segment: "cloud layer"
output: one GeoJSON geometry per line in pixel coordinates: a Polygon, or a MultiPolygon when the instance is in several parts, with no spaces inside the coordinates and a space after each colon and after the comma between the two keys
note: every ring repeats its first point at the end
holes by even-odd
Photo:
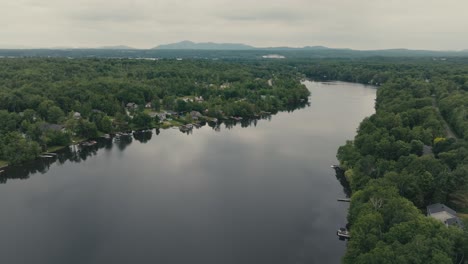
{"type": "Polygon", "coordinates": [[[0,19],[0,47],[55,47],[60,46],[83,47],[93,47],[123,44],[140,48],[150,48],[157,45],[188,39],[198,42],[212,41],[217,42],[240,42],[256,46],[290,46],[323,45],[331,47],[363,49],[402,48],[448,50],[447,49],[468,49],[468,17],[464,13],[468,6],[468,2],[460,0],[391,0],[287,0],[272,1],[260,0],[198,0],[194,1],[172,0],[135,0],[131,1],[115,0],[5,0],[0,3],[1,14],[0,19]]]}

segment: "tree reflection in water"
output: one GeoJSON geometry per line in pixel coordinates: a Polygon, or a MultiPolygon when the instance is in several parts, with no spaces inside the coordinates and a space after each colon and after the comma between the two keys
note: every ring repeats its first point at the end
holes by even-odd
{"type": "MultiPolygon", "coordinates": [[[[97,154],[99,149],[111,150],[115,145],[120,151],[124,151],[133,141],[133,139],[143,144],[148,142],[152,139],[154,130],[156,135],[160,135],[160,129],[153,130],[136,131],[131,134],[121,136],[108,139],[101,138],[96,140],[97,144],[89,146],[72,145],[61,150],[56,153],[58,155],[48,158],[39,158],[33,161],[17,166],[10,166],[3,169],[4,171],[0,176],[0,183],[7,183],[7,179],[28,179],[31,174],[39,173],[43,174],[47,172],[54,163],[63,164],[68,161],[70,162],[79,163],[97,154]]],[[[223,124],[225,129],[229,130],[238,125],[243,128],[251,126],[256,126],[259,120],[271,120],[273,115],[269,114],[250,119],[234,120],[225,120],[217,122],[205,122],[201,123],[201,127],[208,125],[216,132],[220,132],[223,124]]],[[[288,109],[289,112],[310,106],[309,102],[298,105],[292,109],[288,109]]],[[[180,132],[191,136],[197,128],[192,129],[187,131],[180,131],[180,132]]]]}

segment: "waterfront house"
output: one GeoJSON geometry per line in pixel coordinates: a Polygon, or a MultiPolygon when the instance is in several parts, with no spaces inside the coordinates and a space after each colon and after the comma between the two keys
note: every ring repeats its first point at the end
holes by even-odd
{"type": "Polygon", "coordinates": [[[435,219],[442,222],[443,223],[447,226],[457,226],[461,227],[463,225],[462,224],[461,220],[457,217],[457,212],[443,204],[437,203],[438,204],[434,204],[427,206],[427,216],[435,219]]]}
{"type": "Polygon", "coordinates": [[[202,117],[202,114],[200,112],[196,111],[191,111],[190,113],[191,117],[193,120],[197,120],[202,117]]]}
{"type": "Polygon", "coordinates": [[[128,110],[136,110],[138,107],[138,105],[132,102],[128,102],[126,106],[128,110]]]}

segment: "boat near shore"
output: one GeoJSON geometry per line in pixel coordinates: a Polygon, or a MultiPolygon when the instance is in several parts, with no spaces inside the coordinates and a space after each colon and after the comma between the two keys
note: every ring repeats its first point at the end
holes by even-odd
{"type": "Polygon", "coordinates": [[[97,144],[97,142],[93,140],[89,140],[91,141],[86,141],[81,143],[81,146],[93,146],[97,144]]]}
{"type": "Polygon", "coordinates": [[[349,239],[351,238],[350,233],[347,229],[342,227],[337,230],[337,236],[341,239],[349,239]]]}

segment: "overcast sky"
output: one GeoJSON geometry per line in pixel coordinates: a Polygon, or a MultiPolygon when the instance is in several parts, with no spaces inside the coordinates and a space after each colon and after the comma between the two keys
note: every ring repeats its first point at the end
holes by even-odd
{"type": "Polygon", "coordinates": [[[150,48],[158,45],[186,40],[198,42],[224,42],[243,43],[261,47],[274,46],[289,46],[322,45],[330,47],[364,49],[401,48],[445,50],[468,49],[468,1],[464,0],[286,0],[137,0],[130,1],[117,0],[0,0],[0,47],[94,47],[112,45],[126,45],[138,48],[150,48]]]}

